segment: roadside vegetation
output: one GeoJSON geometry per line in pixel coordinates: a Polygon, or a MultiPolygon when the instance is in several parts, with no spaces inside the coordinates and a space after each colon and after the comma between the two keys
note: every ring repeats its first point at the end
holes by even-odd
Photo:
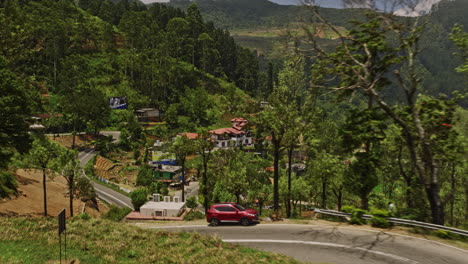
{"type": "MultiPolygon", "coordinates": [[[[231,244],[224,243],[219,239],[198,234],[185,232],[177,233],[149,230],[143,231],[136,227],[122,223],[115,223],[107,220],[82,217],[75,217],[67,221],[67,257],[69,261],[74,260],[82,263],[203,263],[300,263],[290,258],[275,254],[262,252],[231,244]]],[[[0,263],[50,263],[59,261],[59,244],[57,232],[56,219],[48,218],[37,219],[21,218],[2,218],[0,220],[0,249],[2,253],[0,257],[0,263]]],[[[62,234],[62,251],[64,238],[62,234]]]]}

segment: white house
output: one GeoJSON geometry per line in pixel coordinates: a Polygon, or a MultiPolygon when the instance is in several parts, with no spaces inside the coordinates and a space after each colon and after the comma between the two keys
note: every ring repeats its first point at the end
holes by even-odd
{"type": "Polygon", "coordinates": [[[141,207],[140,208],[140,214],[143,216],[150,216],[173,217],[177,217],[181,212],[183,207],[185,203],[181,201],[181,198],[177,196],[172,197],[168,196],[164,196],[163,201],[160,201],[160,194],[153,194],[153,200],[148,202],[141,207]]]}

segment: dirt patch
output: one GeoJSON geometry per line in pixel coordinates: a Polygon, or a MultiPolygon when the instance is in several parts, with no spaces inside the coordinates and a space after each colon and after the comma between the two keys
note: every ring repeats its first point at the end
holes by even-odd
{"type": "MultiPolygon", "coordinates": [[[[89,146],[90,142],[97,139],[105,137],[104,135],[94,134],[80,134],[75,136],[75,147],[77,148],[89,146]]],[[[71,148],[73,139],[73,135],[56,135],[55,137],[51,136],[47,137],[51,140],[54,141],[62,146],[69,148],[71,148]]]]}
{"type": "MultiPolygon", "coordinates": [[[[0,200],[0,214],[12,216],[30,216],[37,217],[42,216],[44,211],[43,198],[42,175],[41,171],[31,170],[18,170],[16,173],[16,177],[18,181],[18,196],[7,199],[0,200]]],[[[55,216],[65,207],[69,217],[69,198],[67,194],[67,187],[65,179],[63,177],[57,176],[52,179],[48,177],[46,181],[47,187],[47,205],[48,215],[55,216]]],[[[76,199],[74,201],[74,215],[81,213],[83,208],[83,204],[80,200],[76,199]]],[[[97,214],[100,215],[102,211],[97,214]]]]}

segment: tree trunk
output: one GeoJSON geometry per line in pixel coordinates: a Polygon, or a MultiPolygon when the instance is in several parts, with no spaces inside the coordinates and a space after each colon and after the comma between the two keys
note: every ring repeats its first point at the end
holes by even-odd
{"type": "Polygon", "coordinates": [[[280,148],[280,142],[277,140],[273,139],[274,149],[274,175],[273,192],[273,196],[274,210],[276,213],[279,209],[279,168],[280,148]]]}
{"type": "Polygon", "coordinates": [[[182,202],[185,202],[185,159],[183,159],[182,161],[181,159],[182,171],[182,198],[181,196],[182,202]]]}
{"type": "Polygon", "coordinates": [[[291,145],[290,148],[288,150],[288,195],[286,208],[287,210],[287,217],[289,218],[291,215],[291,182],[292,164],[292,158],[293,148],[291,145]]]}
{"type": "Polygon", "coordinates": [[[204,161],[203,168],[203,182],[204,188],[203,192],[204,196],[204,203],[205,213],[207,213],[209,204],[208,201],[208,188],[207,183],[208,185],[207,174],[207,161],[204,161]]]}
{"type": "Polygon", "coordinates": [[[46,181],[46,172],[44,167],[43,170],[43,198],[44,202],[43,200],[44,206],[44,216],[46,216],[48,215],[47,210],[47,198],[46,181]]]}
{"type": "Polygon", "coordinates": [[[440,197],[440,188],[438,184],[434,184],[430,183],[432,184],[425,185],[426,192],[431,208],[432,223],[440,225],[444,224],[444,207],[440,197]]]}
{"type": "Polygon", "coordinates": [[[69,197],[70,215],[72,217],[74,216],[73,211],[73,202],[74,194],[73,196],[74,186],[74,180],[75,179],[71,178],[69,184],[69,197]]]}
{"type": "Polygon", "coordinates": [[[426,138],[425,131],[422,125],[416,105],[416,101],[411,93],[407,94],[407,99],[412,117],[412,125],[416,126],[416,131],[413,131],[408,124],[399,117],[390,106],[385,103],[375,91],[372,91],[374,94],[381,107],[402,129],[414,168],[415,173],[417,174],[421,183],[424,184],[426,193],[431,207],[432,223],[443,225],[444,213],[440,197],[440,186],[438,182],[438,165],[432,154],[430,144],[426,138]],[[415,142],[421,142],[420,148],[418,145],[420,145],[415,142]]]}
{"type": "Polygon", "coordinates": [[[337,203],[338,211],[341,211],[342,205],[342,201],[343,197],[342,199],[343,193],[341,187],[338,191],[337,199],[337,203]]]}
{"type": "Polygon", "coordinates": [[[327,207],[327,181],[326,179],[322,179],[322,192],[321,199],[322,197],[321,205],[323,209],[326,209],[327,207]]]}
{"type": "Polygon", "coordinates": [[[456,188],[455,169],[455,164],[452,165],[451,180],[451,185],[450,204],[450,225],[453,226],[454,226],[454,212],[455,194],[456,188]]]}
{"type": "Polygon", "coordinates": [[[464,216],[465,221],[463,222],[468,223],[468,177],[465,176],[464,184],[465,194],[465,218],[464,216]]]}
{"type": "Polygon", "coordinates": [[[76,133],[74,130],[72,133],[72,144],[71,148],[74,149],[75,149],[75,145],[76,133]]]}
{"type": "Polygon", "coordinates": [[[370,209],[369,208],[369,202],[367,194],[362,194],[361,197],[361,209],[366,210],[370,209]]]}

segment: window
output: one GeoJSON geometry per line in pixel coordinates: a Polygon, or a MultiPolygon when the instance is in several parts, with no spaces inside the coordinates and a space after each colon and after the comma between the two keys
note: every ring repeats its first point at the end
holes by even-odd
{"type": "Polygon", "coordinates": [[[229,212],[235,212],[236,210],[232,207],[225,207],[226,211],[229,212]]]}
{"type": "Polygon", "coordinates": [[[218,206],[220,207],[216,207],[215,210],[222,212],[233,212],[237,211],[232,207],[228,206],[218,206]]]}
{"type": "Polygon", "coordinates": [[[238,204],[234,205],[237,209],[241,211],[245,211],[246,209],[242,206],[238,204]]]}

